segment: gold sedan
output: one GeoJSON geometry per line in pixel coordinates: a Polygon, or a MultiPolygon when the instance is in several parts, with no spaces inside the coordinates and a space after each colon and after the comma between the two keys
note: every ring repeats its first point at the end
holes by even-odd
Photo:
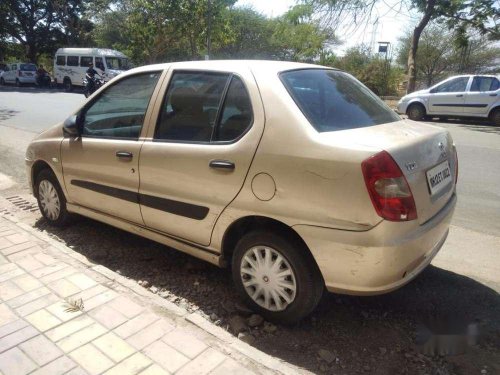
{"type": "Polygon", "coordinates": [[[367,88],[347,73],[322,66],[282,62],[252,61],[206,61],[153,65],[133,69],[115,78],[95,93],[70,118],[38,136],[27,149],[26,163],[32,189],[44,217],[53,225],[64,225],[70,214],[80,214],[154,240],[220,266],[231,266],[236,288],[249,306],[271,321],[294,322],[309,314],[316,306],[325,289],[332,292],[365,295],[389,292],[409,282],[427,266],[445,241],[456,201],[457,157],[450,134],[442,129],[401,119],[367,88]]]}

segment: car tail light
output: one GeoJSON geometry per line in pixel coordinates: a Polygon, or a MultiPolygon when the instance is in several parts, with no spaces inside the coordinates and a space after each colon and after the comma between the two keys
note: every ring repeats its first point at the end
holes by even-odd
{"type": "Polygon", "coordinates": [[[458,165],[458,156],[457,151],[455,146],[453,146],[455,158],[455,185],[457,184],[458,180],[458,170],[459,172],[458,165]]]}
{"type": "Polygon", "coordinates": [[[374,207],[378,215],[387,220],[392,221],[409,221],[417,218],[416,208],[413,196],[409,185],[401,170],[389,153],[384,150],[363,161],[361,166],[367,188],[374,207]]]}

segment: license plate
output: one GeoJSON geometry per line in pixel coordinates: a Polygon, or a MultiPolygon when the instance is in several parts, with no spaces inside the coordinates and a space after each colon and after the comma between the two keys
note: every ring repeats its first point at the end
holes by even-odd
{"type": "Polygon", "coordinates": [[[430,190],[431,196],[436,194],[443,190],[452,180],[451,171],[450,166],[448,160],[439,164],[426,172],[428,184],[430,190]]]}

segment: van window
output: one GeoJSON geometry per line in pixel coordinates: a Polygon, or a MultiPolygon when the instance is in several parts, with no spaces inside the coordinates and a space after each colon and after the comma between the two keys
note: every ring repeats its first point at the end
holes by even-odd
{"type": "Polygon", "coordinates": [[[86,67],[88,68],[90,63],[93,63],[93,57],[89,56],[81,56],[80,59],[80,66],[82,67],[86,67]]]}
{"type": "Polygon", "coordinates": [[[95,67],[100,69],[104,71],[105,69],[103,62],[103,58],[101,57],[95,57],[95,67]]]}
{"type": "Polygon", "coordinates": [[[78,66],[78,56],[68,56],[67,59],[67,65],[70,66],[78,66]]]}
{"type": "Polygon", "coordinates": [[[56,65],[61,66],[67,65],[66,64],[66,57],[64,56],[57,56],[56,59],[56,65]]]}

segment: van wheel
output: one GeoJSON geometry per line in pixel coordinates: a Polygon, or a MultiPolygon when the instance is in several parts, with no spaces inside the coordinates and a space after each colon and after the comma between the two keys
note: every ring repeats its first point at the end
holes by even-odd
{"type": "Polygon", "coordinates": [[[232,258],[232,275],[237,290],[249,307],[263,316],[268,320],[281,323],[295,323],[312,312],[319,302],[324,290],[324,283],[314,260],[304,245],[273,233],[257,230],[244,235],[237,244],[232,258]]]}
{"type": "Polygon", "coordinates": [[[63,226],[68,223],[70,216],[66,208],[66,200],[61,188],[54,173],[48,169],[43,169],[36,177],[35,188],[37,200],[40,211],[43,216],[51,225],[58,226],[63,226]]]}
{"type": "Polygon", "coordinates": [[[71,80],[69,78],[65,78],[63,82],[65,92],[71,92],[73,90],[73,86],[71,80]]]}
{"type": "Polygon", "coordinates": [[[500,126],[500,108],[497,108],[493,110],[490,115],[490,120],[492,124],[496,126],[500,126]]]}
{"type": "Polygon", "coordinates": [[[422,104],[416,103],[410,105],[407,111],[407,114],[410,119],[416,121],[422,121],[425,117],[426,113],[425,109],[422,104]]]}

